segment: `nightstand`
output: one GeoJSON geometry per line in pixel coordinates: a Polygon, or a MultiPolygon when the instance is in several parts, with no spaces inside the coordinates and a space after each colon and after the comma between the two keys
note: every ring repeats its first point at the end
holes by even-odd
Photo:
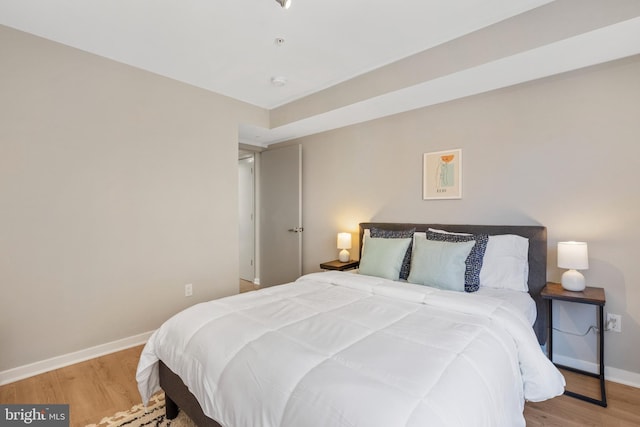
{"type": "Polygon", "coordinates": [[[320,268],[324,270],[331,270],[344,271],[354,269],[359,267],[359,261],[355,261],[351,260],[347,262],[342,262],[338,260],[331,261],[320,264],[320,268]]]}
{"type": "Polygon", "coordinates": [[[604,347],[604,317],[605,293],[603,288],[595,287],[586,287],[583,291],[575,292],[565,290],[559,283],[547,283],[541,292],[541,298],[548,300],[548,325],[549,329],[548,348],[548,357],[553,363],[553,327],[552,306],[553,300],[565,301],[582,304],[598,305],[598,318],[599,340],[598,356],[599,362],[599,373],[594,373],[558,364],[555,364],[558,368],[599,379],[600,383],[601,399],[599,400],[577,393],[566,390],[564,394],[585,401],[599,405],[603,407],[607,407],[605,388],[604,347]]]}

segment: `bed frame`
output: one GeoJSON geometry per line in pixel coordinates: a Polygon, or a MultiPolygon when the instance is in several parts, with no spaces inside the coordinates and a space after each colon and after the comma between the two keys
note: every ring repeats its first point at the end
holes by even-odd
{"type": "MultiPolygon", "coordinates": [[[[392,223],[369,222],[360,224],[359,234],[360,248],[361,253],[364,229],[373,227],[391,230],[404,230],[414,228],[418,231],[425,231],[429,228],[443,229],[452,232],[483,233],[491,235],[506,234],[516,234],[529,239],[529,276],[528,280],[529,292],[536,303],[538,314],[533,328],[540,344],[545,344],[547,335],[547,304],[543,303],[540,293],[542,289],[546,284],[547,246],[547,236],[546,227],[540,226],[467,225],[431,224],[392,223]]],[[[181,408],[199,427],[222,427],[219,423],[206,416],[196,398],[188,389],[180,377],[160,361],[159,366],[160,385],[165,393],[167,419],[174,419],[181,408]]]]}

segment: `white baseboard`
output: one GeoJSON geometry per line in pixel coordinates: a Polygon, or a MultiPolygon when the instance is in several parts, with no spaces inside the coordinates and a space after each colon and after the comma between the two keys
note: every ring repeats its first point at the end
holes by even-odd
{"type": "MultiPolygon", "coordinates": [[[[616,368],[605,366],[605,378],[606,380],[638,388],[640,388],[640,373],[631,372],[616,368]]],[[[589,372],[597,373],[599,369],[599,365],[597,363],[580,360],[560,355],[554,354],[554,362],[563,365],[583,370],[589,372]]]]}
{"type": "Polygon", "coordinates": [[[105,355],[146,343],[153,331],[125,338],[63,355],[21,366],[0,372],[0,385],[4,385],[10,383],[56,369],[105,355]]]}

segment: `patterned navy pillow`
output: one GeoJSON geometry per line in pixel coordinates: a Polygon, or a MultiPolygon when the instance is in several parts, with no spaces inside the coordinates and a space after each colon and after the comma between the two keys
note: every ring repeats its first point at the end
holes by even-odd
{"type": "Polygon", "coordinates": [[[426,236],[428,240],[444,241],[449,242],[466,242],[475,240],[476,242],[465,262],[466,266],[465,271],[465,292],[474,292],[479,289],[480,279],[480,273],[483,263],[483,259],[489,236],[486,234],[479,234],[466,236],[462,235],[450,234],[427,231],[426,236]]]}
{"type": "MultiPolygon", "coordinates": [[[[412,238],[415,231],[415,228],[407,230],[390,230],[380,229],[375,227],[371,227],[370,232],[370,236],[374,238],[412,238]]],[[[412,249],[412,245],[410,244],[405,254],[400,271],[399,278],[400,279],[406,280],[409,275],[411,256],[412,249]]]]}

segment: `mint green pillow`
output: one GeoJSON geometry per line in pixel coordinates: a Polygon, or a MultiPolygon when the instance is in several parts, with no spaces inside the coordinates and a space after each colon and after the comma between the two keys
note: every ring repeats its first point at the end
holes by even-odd
{"type": "Polygon", "coordinates": [[[363,246],[363,252],[359,267],[359,271],[361,274],[385,278],[393,280],[398,280],[403,260],[412,238],[374,238],[365,236],[363,246]]]}
{"type": "Polygon", "coordinates": [[[408,282],[416,284],[425,285],[447,290],[464,291],[465,283],[466,260],[476,241],[462,242],[450,242],[427,240],[425,236],[414,235],[414,245],[412,254],[411,267],[408,282]]]}

